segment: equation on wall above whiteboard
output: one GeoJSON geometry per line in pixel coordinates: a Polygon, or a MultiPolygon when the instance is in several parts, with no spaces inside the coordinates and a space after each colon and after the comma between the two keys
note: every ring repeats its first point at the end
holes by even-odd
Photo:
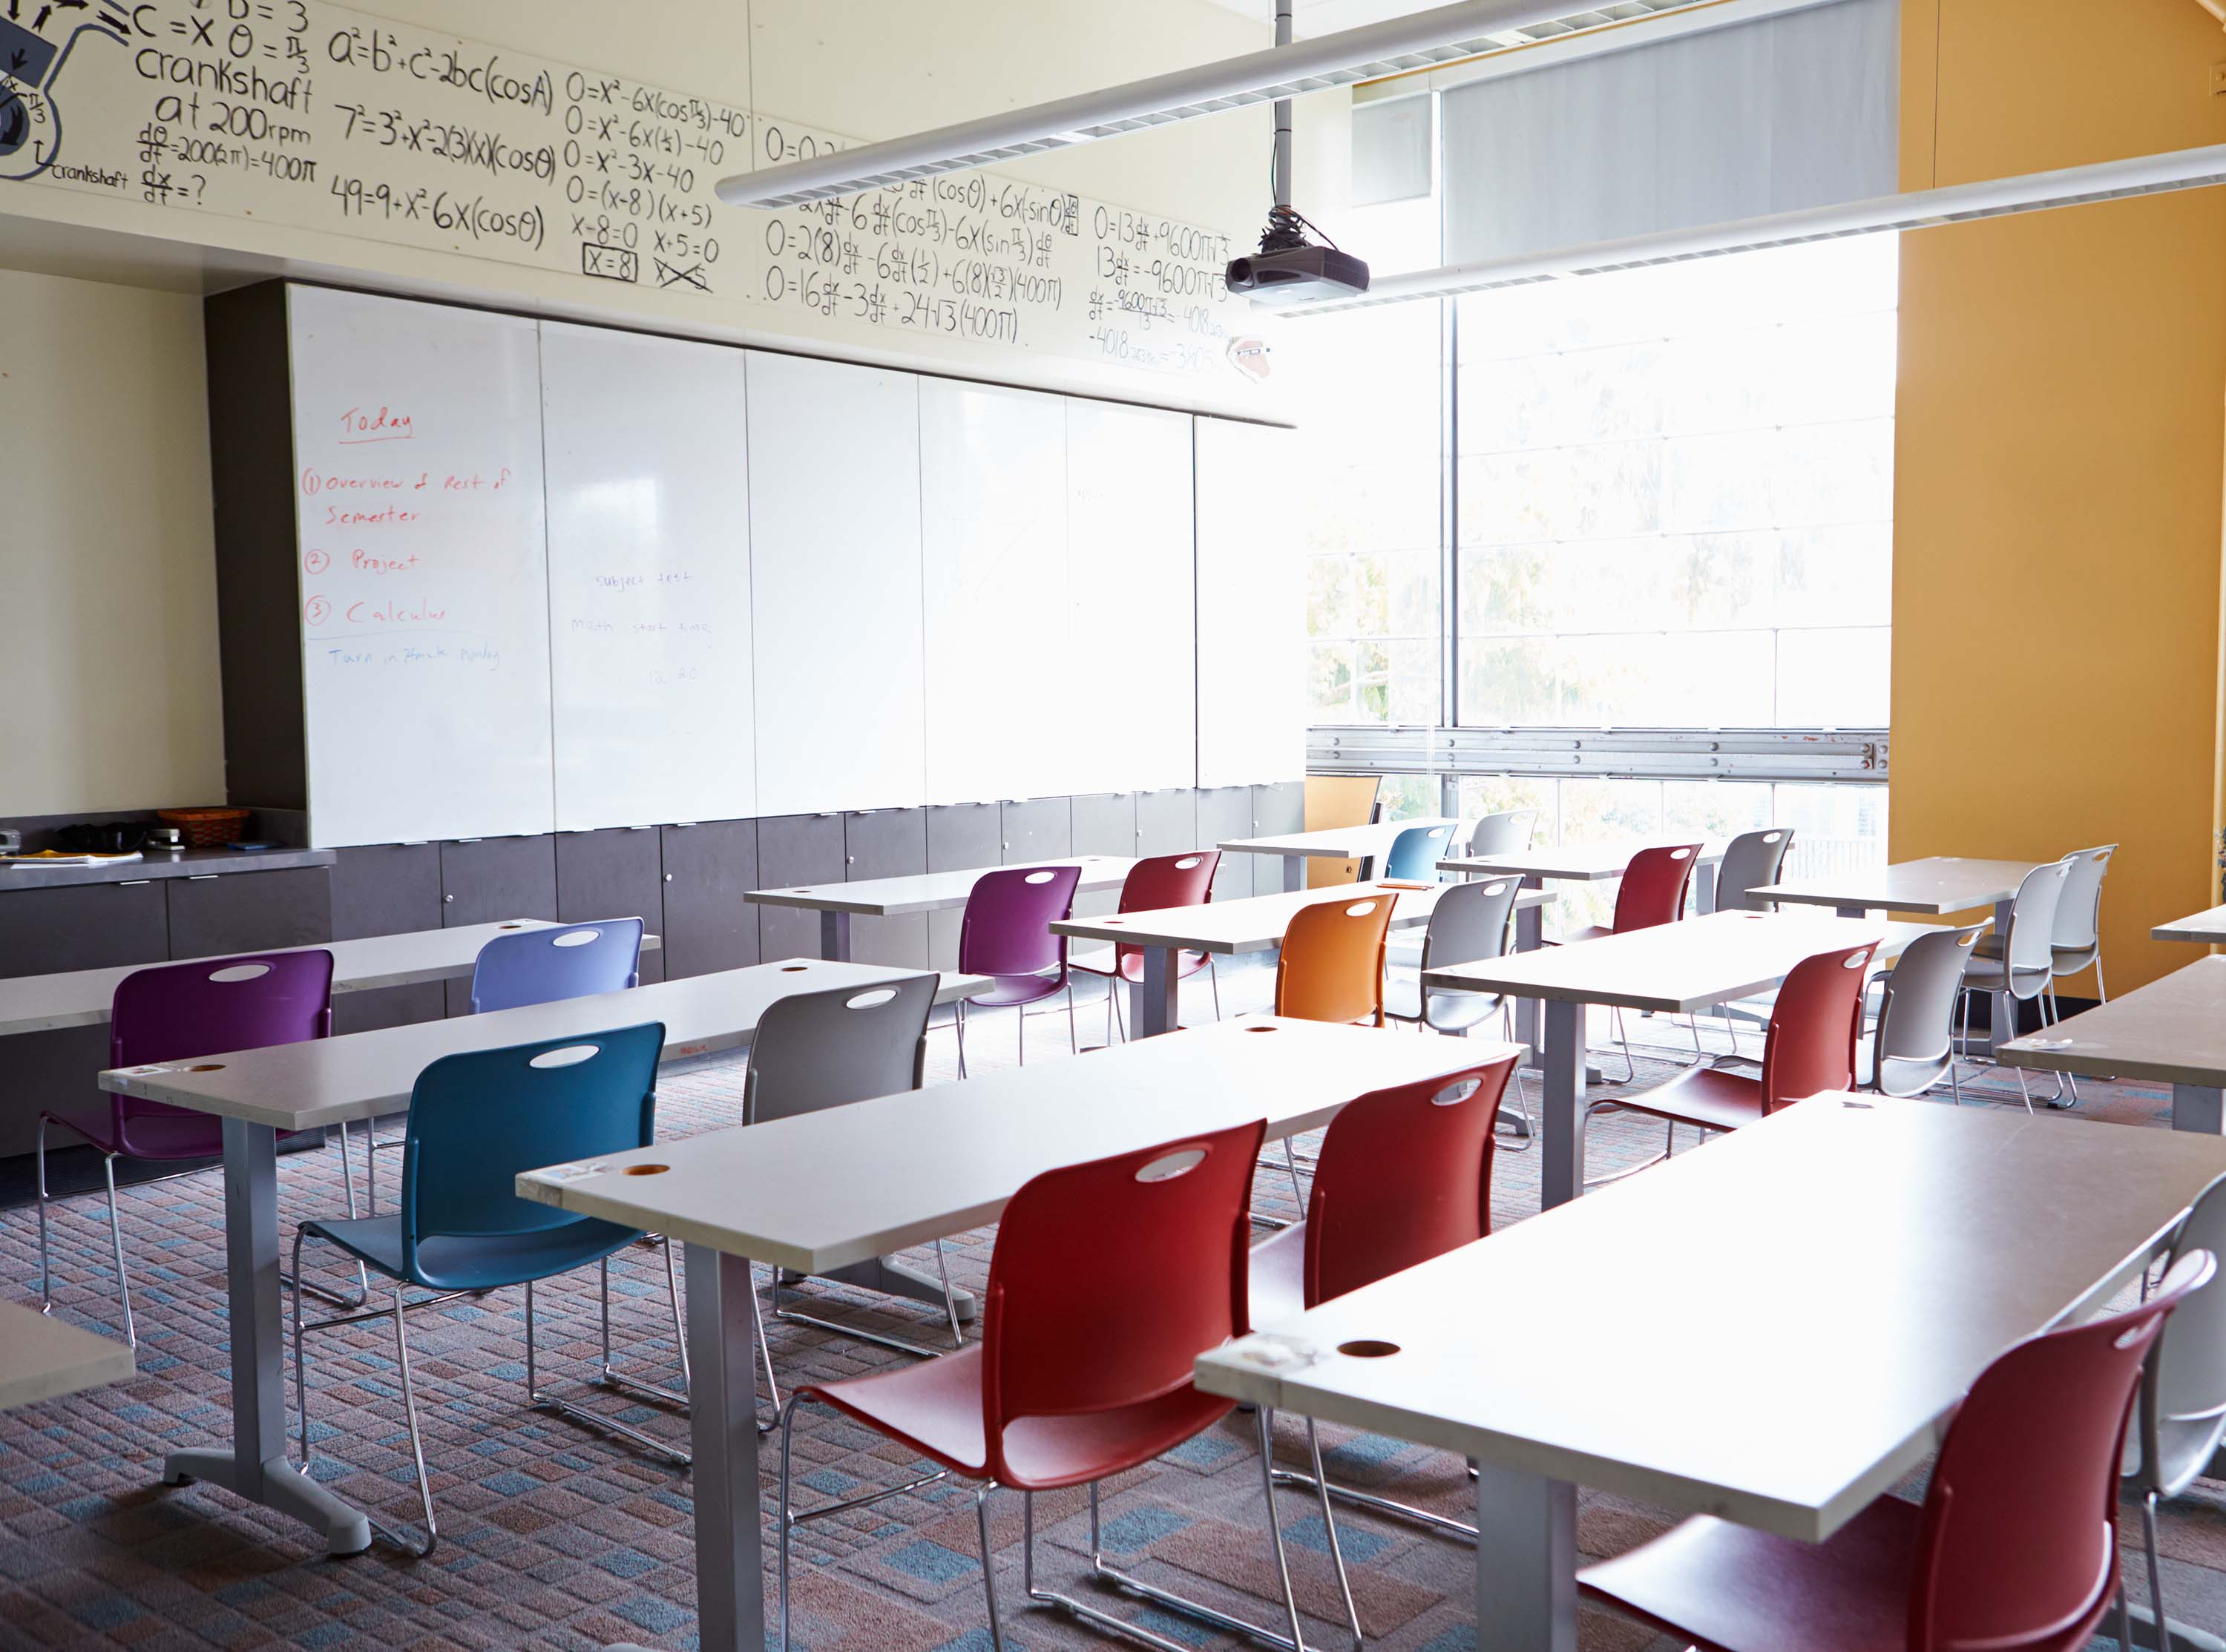
{"type": "Polygon", "coordinates": [[[952,175],[798,208],[768,212],[728,207],[713,193],[720,176],[844,147],[841,137],[728,103],[389,21],[321,0],[24,0],[0,17],[0,211],[11,187],[54,187],[137,203],[150,213],[224,216],[408,245],[570,275],[588,289],[611,283],[701,300],[707,322],[773,327],[807,313],[890,346],[932,338],[1112,365],[1217,385],[1243,383],[1231,345],[1251,324],[1222,279],[1231,249],[1226,234],[981,171],[952,175]]]}

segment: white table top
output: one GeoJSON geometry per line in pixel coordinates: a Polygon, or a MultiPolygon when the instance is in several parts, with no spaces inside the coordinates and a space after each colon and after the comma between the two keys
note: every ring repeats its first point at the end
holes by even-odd
{"type": "Polygon", "coordinates": [[[1996,1045],[1995,1055],[2007,1065],[2208,1087],[2226,1087],[2226,956],[2208,956],[2089,1010],[2066,1018],[2046,1031],[1996,1045]]]}
{"type": "Polygon", "coordinates": [[[2152,938],[2163,941],[2180,941],[2210,944],[2226,944],[2226,905],[2220,905],[2171,923],[2158,925],[2152,930],[2152,938]]]}
{"type": "Polygon", "coordinates": [[[991,871],[1073,865],[1083,868],[1078,893],[1121,888],[1135,861],[1133,858],[1094,855],[1064,857],[1015,863],[1014,867],[981,867],[845,883],[837,882],[747,892],[745,900],[761,905],[860,915],[883,916],[964,908],[976,881],[991,871]]]}
{"type": "MultiPolygon", "coordinates": [[[[1528,850],[1471,857],[1449,858],[1440,862],[1441,870],[1477,874],[1510,873],[1564,881],[1600,881],[1622,878],[1632,856],[1646,848],[1690,844],[1694,838],[1673,836],[1620,842],[1540,846],[1528,850]]],[[[1721,861],[1726,846],[1722,841],[1703,842],[1695,866],[1713,865],[1721,861]]]]}
{"type": "Polygon", "coordinates": [[[1431,987],[1687,1013],[1746,997],[1776,986],[1805,957],[1876,939],[1881,944],[1870,969],[1891,963],[1927,926],[1808,914],[1732,912],[1425,972],[1423,979],[1431,987]]]}
{"type": "MultiPolygon", "coordinates": [[[[795,959],[580,998],[205,1058],[189,1063],[160,1064],[103,1071],[99,1083],[106,1090],[289,1130],[380,1116],[406,1109],[418,1073],[445,1055],[661,1021],[666,1026],[665,1058],[690,1057],[746,1045],[769,1004],[795,993],[849,985],[867,986],[918,975],[920,971],[859,963],[795,959]]],[[[942,975],[938,1003],[984,988],[986,978],[951,973],[942,975]]]]}
{"type": "MultiPolygon", "coordinates": [[[[1053,933],[1072,938],[1145,946],[1165,946],[1224,956],[1263,950],[1280,944],[1293,916],[1304,906],[1336,902],[1357,902],[1388,893],[1396,899],[1390,923],[1394,931],[1424,925],[1449,885],[1422,885],[1379,880],[1183,906],[1057,921],[1049,925],[1053,933]]],[[[1525,891],[1517,898],[1519,908],[1550,904],[1554,897],[1542,891],[1525,891]]]]}
{"type": "Polygon", "coordinates": [[[2008,1112],[1833,1095],[1804,1102],[1669,1162],[1200,1357],[1196,1379],[1212,1391],[1805,1541],[1823,1540],[1936,1448],[1948,1417],[1983,1367],[2013,1342],[2108,1299],[2163,1241],[2197,1193],[2226,1167],[2226,1141],[2008,1112]],[[1357,1357],[1336,1350],[1364,1339],[1398,1345],[1390,1357],[1357,1357]],[[1287,1339],[1287,1368],[1274,1366],[1276,1335],[1287,1339]]]}
{"type": "MultiPolygon", "coordinates": [[[[542,919],[514,919],[448,929],[410,932],[323,944],[334,957],[334,994],[470,976],[478,953],[489,941],[505,933],[557,927],[542,919]]],[[[0,980],[0,1036],[108,1022],[117,984],[151,963],[0,980]]],[[[661,944],[656,935],[644,934],[643,950],[656,950],[661,944]]],[[[316,950],[289,947],[280,951],[316,950]]]]}
{"type": "Polygon", "coordinates": [[[0,1304],[0,1410],[5,1410],[131,1378],[136,1369],[133,1350],[124,1343],[93,1333],[41,1313],[35,1307],[11,1302],[0,1304]]]}
{"type": "Polygon", "coordinates": [[[1751,891],[1755,897],[1784,902],[1942,915],[1992,906],[2013,899],[2023,880],[2038,862],[1931,857],[1884,867],[1783,882],[1751,891]]]}
{"type": "Polygon", "coordinates": [[[1217,845],[1223,853],[1244,853],[1288,857],[1343,860],[1382,856],[1387,854],[1399,834],[1411,828],[1460,824],[1445,817],[1425,817],[1390,822],[1366,823],[1276,836],[1231,840],[1217,845]]]}
{"type": "Polygon", "coordinates": [[[1014,1192],[1041,1171],[1266,1117],[1271,1138],[1320,1127],[1358,1094],[1427,1078],[1515,1052],[1515,1046],[1369,1028],[1264,1018],[1228,1022],[748,1128],[714,1132],[582,1165],[537,1170],[518,1179],[521,1197],[801,1271],[819,1272],[995,1221],[1014,1192]],[[627,1174],[630,1166],[667,1166],[658,1173],[627,1174]]]}

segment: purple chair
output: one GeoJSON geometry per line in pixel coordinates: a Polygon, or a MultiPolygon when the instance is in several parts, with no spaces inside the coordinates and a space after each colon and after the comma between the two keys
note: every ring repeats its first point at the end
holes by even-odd
{"type": "Polygon", "coordinates": [[[1027,868],[1005,868],[987,873],[972,886],[963,916],[957,961],[958,972],[993,977],[989,989],[960,1000],[956,1011],[959,1077],[966,1077],[964,1036],[968,1007],[1017,1008],[1021,1061],[1025,1064],[1025,1006],[1065,991],[1071,1047],[1077,1048],[1073,995],[1065,937],[1051,935],[1048,924],[1069,917],[1082,870],[1076,865],[1027,868]]]}
{"type": "MultiPolygon", "coordinates": [[[[119,982],[112,1001],[110,1065],[113,1068],[175,1061],[329,1036],[333,956],[322,949],[203,960],[137,970],[119,982]]],[[[42,1312],[52,1312],[47,1206],[46,1129],[50,1121],[83,1138],[104,1155],[111,1238],[128,1343],[137,1344],[117,1207],[114,1162],[118,1156],[153,1162],[206,1160],[223,1153],[222,1121],[213,1115],[112,1093],[105,1124],[88,1124],[48,1110],[40,1114],[35,1146],[42,1312]]],[[[354,1191],[348,1168],[347,1126],[341,1125],[340,1141],[350,1216],[354,1214],[354,1191]]]]}

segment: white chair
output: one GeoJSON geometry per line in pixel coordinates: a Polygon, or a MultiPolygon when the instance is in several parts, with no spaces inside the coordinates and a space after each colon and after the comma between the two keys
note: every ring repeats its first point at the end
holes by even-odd
{"type": "MultiPolygon", "coordinates": [[[[2107,991],[2100,955],[2099,909],[2102,882],[2117,844],[2076,851],[2070,858],[2075,863],[2060,899],[2051,935],[2051,976],[2047,990],[2051,1019],[2059,1019],[2054,982],[2094,969],[2098,1001],[2108,1003],[2107,991]]],[[[2070,1074],[2059,1075],[2057,1090],[2047,1099],[2055,1101],[2067,1095],[2077,1102],[2076,1079],[2070,1074]]],[[[1999,961],[2001,952],[1999,938],[1989,936],[1980,941],[1977,956],[1999,961]]]]}
{"type": "MultiPolygon", "coordinates": [[[[1962,983],[1962,1047],[1968,1059],[1969,1002],[1975,994],[2007,994],[2012,1026],[1994,1029],[1997,1042],[2015,1037],[2016,1005],[2032,1001],[2039,1007],[2045,1024],[2053,1024],[2048,990],[2054,975],[2052,940],[2057,911],[2077,855],[2033,868],[2022,881],[2013,899],[2007,934],[2001,937],[2002,957],[1971,956],[1962,983]]],[[[2032,1100],[2022,1067],[2015,1070],[2026,1110],[2032,1112],[2032,1100]]]]}
{"type": "Polygon", "coordinates": [[[1861,1081],[1881,1095],[1914,1098],[1930,1092],[1944,1076],[1957,1105],[1961,1101],[1955,1050],[1956,1013],[1967,968],[1984,924],[1932,930],[1914,940],[1882,981],[1883,996],[1869,1052],[1869,1074],[1861,1081]]]}
{"type": "Polygon", "coordinates": [[[1526,852],[1531,846],[1538,810],[1522,809],[1491,813],[1480,817],[1468,833],[1466,852],[1468,855],[1526,852]]]}
{"type": "MultiPolygon", "coordinates": [[[[1424,932],[1419,962],[1421,970],[1504,956],[1510,944],[1515,905],[1521,893],[1521,880],[1509,876],[1451,886],[1440,897],[1424,932]]],[[[1383,1010],[1389,1019],[1427,1031],[1463,1037],[1473,1027],[1497,1015],[1502,1022],[1503,1037],[1512,1042],[1511,1007],[1503,995],[1486,993],[1425,991],[1420,975],[1386,971],[1383,1010]]],[[[1517,1100],[1523,1114],[1525,1146],[1536,1136],[1517,1072],[1517,1100]]]]}
{"type": "Polygon", "coordinates": [[[1715,911],[1776,911],[1776,903],[1753,897],[1751,891],[1778,882],[1782,865],[1794,837],[1791,829],[1775,827],[1740,834],[1728,843],[1715,874],[1715,911]]]}

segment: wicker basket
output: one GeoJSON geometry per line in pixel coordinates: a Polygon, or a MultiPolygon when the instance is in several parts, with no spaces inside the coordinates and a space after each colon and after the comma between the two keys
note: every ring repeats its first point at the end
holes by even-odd
{"type": "Polygon", "coordinates": [[[244,809],[218,808],[160,810],[156,817],[162,825],[179,828],[188,848],[213,848],[240,840],[250,819],[250,811],[244,809]]]}

